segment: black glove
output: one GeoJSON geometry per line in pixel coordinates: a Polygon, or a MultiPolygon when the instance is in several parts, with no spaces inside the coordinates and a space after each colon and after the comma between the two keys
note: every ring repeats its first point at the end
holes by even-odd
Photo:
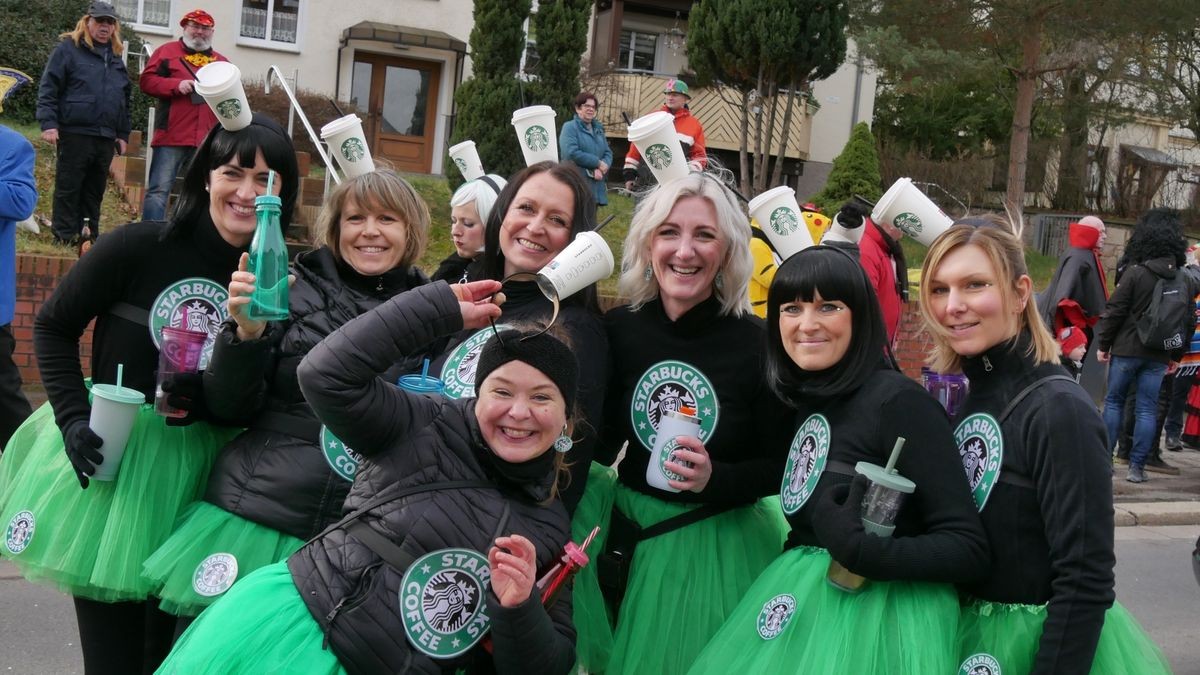
{"type": "Polygon", "coordinates": [[[856,200],[851,200],[843,205],[836,217],[839,224],[846,229],[855,229],[862,226],[866,212],[864,206],[856,200]]]}
{"type": "Polygon", "coordinates": [[[69,424],[63,432],[65,451],[73,467],[82,488],[86,489],[89,484],[89,477],[95,473],[97,465],[103,463],[103,457],[99,450],[104,441],[89,427],[87,420],[78,420],[69,424]]]}
{"type": "Polygon", "coordinates": [[[867,535],[862,524],[862,502],[870,481],[864,476],[858,475],[849,483],[835,486],[826,490],[814,506],[812,525],[819,542],[830,552],[831,556],[849,570],[854,571],[860,558],[864,539],[867,535]]]}
{"type": "Polygon", "coordinates": [[[622,169],[622,177],[624,182],[636,181],[638,178],[638,172],[632,168],[626,167],[622,169]]]}
{"type": "Polygon", "coordinates": [[[187,426],[199,420],[211,419],[206,403],[203,384],[203,371],[194,373],[173,373],[166,375],[161,385],[163,392],[167,394],[166,401],[170,406],[188,413],[182,417],[166,417],[166,426],[187,426]]]}

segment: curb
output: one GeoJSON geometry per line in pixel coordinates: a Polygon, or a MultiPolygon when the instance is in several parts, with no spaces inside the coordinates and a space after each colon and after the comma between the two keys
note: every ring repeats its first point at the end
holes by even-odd
{"type": "Polygon", "coordinates": [[[1200,501],[1177,501],[1175,502],[1134,502],[1114,504],[1114,518],[1116,526],[1156,526],[1179,525],[1200,525],[1200,501]]]}

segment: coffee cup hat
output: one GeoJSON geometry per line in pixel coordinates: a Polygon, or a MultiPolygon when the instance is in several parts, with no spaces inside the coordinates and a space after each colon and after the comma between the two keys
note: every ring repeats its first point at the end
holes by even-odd
{"type": "Polygon", "coordinates": [[[751,215],[758,223],[783,261],[798,252],[813,245],[812,237],[804,222],[793,189],[787,186],[780,186],[764,192],[750,201],[748,207],[751,215]]]}
{"type": "Polygon", "coordinates": [[[821,244],[840,242],[858,245],[863,235],[866,212],[864,208],[854,202],[849,202],[834,216],[830,227],[821,240],[821,244]]]}
{"type": "Polygon", "coordinates": [[[356,114],[351,113],[330,122],[321,128],[320,136],[327,144],[345,178],[351,178],[375,171],[375,165],[363,129],[361,120],[356,114]]]}
{"type": "Polygon", "coordinates": [[[240,68],[228,61],[214,61],[196,71],[195,91],[203,97],[224,129],[231,132],[238,131],[250,125],[252,118],[252,113],[243,87],[240,68]]]}
{"type": "Polygon", "coordinates": [[[902,177],[896,181],[876,204],[870,218],[875,222],[895,227],[925,246],[930,246],[937,237],[952,226],[954,221],[948,216],[914,184],[910,178],[902,177]]]}
{"type": "Polygon", "coordinates": [[[519,109],[513,112],[511,122],[515,130],[527,167],[544,161],[559,162],[559,151],[557,143],[557,130],[555,124],[556,113],[550,106],[536,105],[519,109]]]}
{"type": "Polygon", "coordinates": [[[660,185],[678,178],[686,177],[689,172],[689,167],[674,125],[674,115],[664,111],[657,111],[634,120],[628,127],[627,137],[637,148],[660,185]]]}
{"type": "Polygon", "coordinates": [[[476,180],[486,175],[474,141],[466,140],[449,148],[448,153],[451,159],[466,181],[476,180]]]}
{"type": "Polygon", "coordinates": [[[548,298],[561,301],[587,287],[611,275],[615,268],[615,259],[608,244],[601,235],[593,231],[584,231],[577,234],[574,240],[537,273],[537,281],[539,288],[548,298]]]}

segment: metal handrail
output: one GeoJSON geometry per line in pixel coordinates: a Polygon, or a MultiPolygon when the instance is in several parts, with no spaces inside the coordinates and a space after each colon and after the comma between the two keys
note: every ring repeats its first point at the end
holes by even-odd
{"type": "MultiPolygon", "coordinates": [[[[145,67],[146,59],[147,59],[153,56],[153,45],[147,42],[142,42],[142,49],[136,54],[139,61],[138,72],[140,73],[145,67]]],[[[129,51],[125,50],[123,53],[124,62],[128,67],[128,60],[131,55],[129,51]]]]}
{"type": "Polygon", "coordinates": [[[291,114],[293,110],[299,113],[299,117],[313,144],[325,164],[327,177],[331,175],[335,183],[340,184],[341,180],[336,171],[330,158],[325,152],[322,142],[314,131],[280,69],[274,65],[270,65],[264,85],[264,94],[270,94],[272,73],[276,76],[285,93],[289,99],[292,107],[289,111],[289,119],[288,132],[290,137],[292,130],[292,119],[291,114]]]}

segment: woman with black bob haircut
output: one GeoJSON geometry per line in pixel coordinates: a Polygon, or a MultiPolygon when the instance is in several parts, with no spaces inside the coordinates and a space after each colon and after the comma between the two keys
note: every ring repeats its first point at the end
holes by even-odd
{"type": "MultiPolygon", "coordinates": [[[[573,165],[541,161],[514,174],[501,191],[487,221],[484,252],[468,267],[468,278],[504,281],[504,321],[545,323],[552,319],[555,307],[540,290],[534,276],[568,246],[578,233],[595,229],[596,203],[591,191],[573,165]]],[[[573,447],[567,456],[572,476],[561,497],[572,513],[584,490],[603,409],[605,387],[608,376],[608,345],[601,319],[594,283],[563,301],[556,317],[579,356],[581,375],[578,403],[581,422],[573,447]]],[[[445,385],[444,394],[454,399],[474,396],[474,371],[481,348],[494,332],[489,328],[482,331],[464,331],[431,346],[431,372],[438,372],[445,385]]]]}
{"type": "Polygon", "coordinates": [[[201,496],[215,453],[236,431],[207,424],[200,374],[170,376],[161,384],[171,406],[188,412],[183,418],[164,418],[153,411],[162,328],[180,328],[209,334],[199,365],[205,368],[219,325],[228,317],[226,283],[250,243],[256,224],[254,199],[266,192],[269,170],[278,173],[273,189],[282,193],[285,227],[294,204],[298,182],[294,148],[281,126],[257,114],[249,126],[232,133],[217,125],[206,137],[188,169],[182,196],[169,224],[161,221],[134,222],[107,233],[75,264],[40,309],[34,326],[34,345],[49,401],[16,432],[0,464],[0,511],[5,519],[33,523],[34,535],[19,545],[0,546],[28,580],[45,582],[73,596],[87,673],[138,673],[153,670],[169,648],[175,621],[151,600],[151,582],[141,576],[142,562],[165,541],[183,507],[201,496]],[[80,337],[94,319],[90,381],[110,385],[119,381],[142,398],[117,474],[99,451],[103,441],[90,424],[92,406],[80,359],[80,337]]]}
{"type": "Polygon", "coordinates": [[[892,368],[884,359],[885,330],[876,296],[856,257],[840,249],[817,245],[794,255],[780,267],[768,293],[768,374],[777,394],[797,410],[800,425],[791,444],[781,486],[781,504],[791,527],[784,553],[764,571],[697,659],[690,673],[826,672],[831,673],[954,673],[958,599],[952,583],[986,574],[987,549],[982,527],[963,478],[949,421],[942,407],[915,382],[892,368]],[[855,472],[858,461],[883,466],[899,438],[906,440],[896,468],[917,487],[900,508],[891,537],[875,536],[863,529],[862,506],[869,480],[855,472]]]}

